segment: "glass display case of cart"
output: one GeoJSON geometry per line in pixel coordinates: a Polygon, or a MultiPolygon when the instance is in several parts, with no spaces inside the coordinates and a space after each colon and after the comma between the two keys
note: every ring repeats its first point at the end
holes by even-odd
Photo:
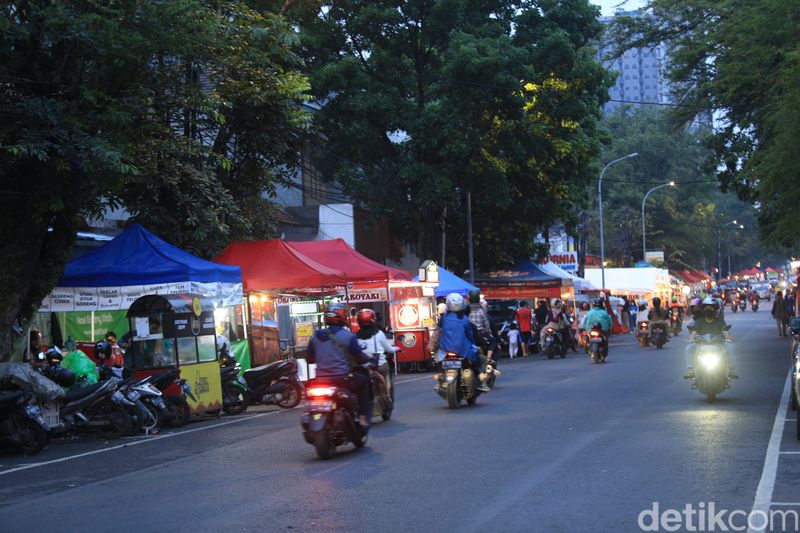
{"type": "Polygon", "coordinates": [[[132,343],[125,358],[137,377],[151,374],[174,368],[180,368],[180,377],[187,380],[194,392],[198,402],[188,401],[195,412],[212,411],[221,407],[221,389],[219,367],[217,362],[216,333],[213,302],[196,295],[186,294],[171,295],[151,295],[140,297],[129,308],[128,317],[132,343]]]}

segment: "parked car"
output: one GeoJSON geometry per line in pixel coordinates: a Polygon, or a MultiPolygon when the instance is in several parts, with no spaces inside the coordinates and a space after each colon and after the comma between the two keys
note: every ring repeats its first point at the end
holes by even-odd
{"type": "Polygon", "coordinates": [[[765,282],[753,283],[751,287],[757,293],[760,300],[765,299],[771,302],[772,290],[769,284],[765,282]]]}

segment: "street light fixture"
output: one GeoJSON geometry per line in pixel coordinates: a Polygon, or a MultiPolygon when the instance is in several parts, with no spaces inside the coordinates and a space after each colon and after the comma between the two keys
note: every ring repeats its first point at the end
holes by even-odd
{"type": "Polygon", "coordinates": [[[651,193],[662,188],[669,187],[675,187],[675,181],[670,181],[670,182],[657,186],[649,190],[645,195],[643,199],[641,210],[642,216],[642,231],[643,251],[643,255],[642,260],[645,261],[646,259],[646,229],[645,208],[646,202],[648,198],[651,193]]]}
{"type": "Polygon", "coordinates": [[[638,152],[635,152],[611,161],[605,165],[600,174],[598,184],[598,197],[599,207],[600,229],[601,262],[601,288],[605,290],[605,265],[604,242],[603,210],[602,197],[602,179],[607,169],[612,165],[626,159],[638,156],[638,152]]]}

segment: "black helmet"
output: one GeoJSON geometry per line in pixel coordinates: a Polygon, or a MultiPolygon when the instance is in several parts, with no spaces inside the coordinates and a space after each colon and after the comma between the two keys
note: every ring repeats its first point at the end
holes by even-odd
{"type": "Polygon", "coordinates": [[[63,359],[62,353],[60,349],[56,347],[50,347],[45,354],[48,361],[51,365],[55,364],[59,364],[63,359]]]}
{"type": "Polygon", "coordinates": [[[601,298],[599,298],[594,301],[594,307],[602,309],[606,308],[605,307],[605,301],[601,298]]]}
{"type": "Polygon", "coordinates": [[[655,296],[652,300],[654,307],[660,307],[661,303],[661,301],[660,297],[655,296]]]}
{"type": "Polygon", "coordinates": [[[112,352],[112,347],[110,343],[106,341],[100,341],[95,344],[94,349],[94,353],[96,358],[100,359],[104,359],[110,357],[112,352]]]}
{"type": "Polygon", "coordinates": [[[471,304],[475,304],[480,303],[480,291],[476,289],[473,289],[468,292],[467,297],[469,303],[471,304]]]}

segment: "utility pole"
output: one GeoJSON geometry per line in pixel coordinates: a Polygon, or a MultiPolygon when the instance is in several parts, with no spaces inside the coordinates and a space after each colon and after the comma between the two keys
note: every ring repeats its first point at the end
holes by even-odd
{"type": "Polygon", "coordinates": [[[446,251],[446,221],[447,207],[445,206],[442,211],[441,226],[442,230],[441,251],[441,262],[440,264],[442,268],[447,268],[445,267],[446,251]]]}
{"type": "Polygon", "coordinates": [[[473,242],[472,214],[471,209],[471,193],[467,190],[467,227],[468,249],[469,273],[469,279],[470,283],[474,284],[474,265],[473,242]]]}

